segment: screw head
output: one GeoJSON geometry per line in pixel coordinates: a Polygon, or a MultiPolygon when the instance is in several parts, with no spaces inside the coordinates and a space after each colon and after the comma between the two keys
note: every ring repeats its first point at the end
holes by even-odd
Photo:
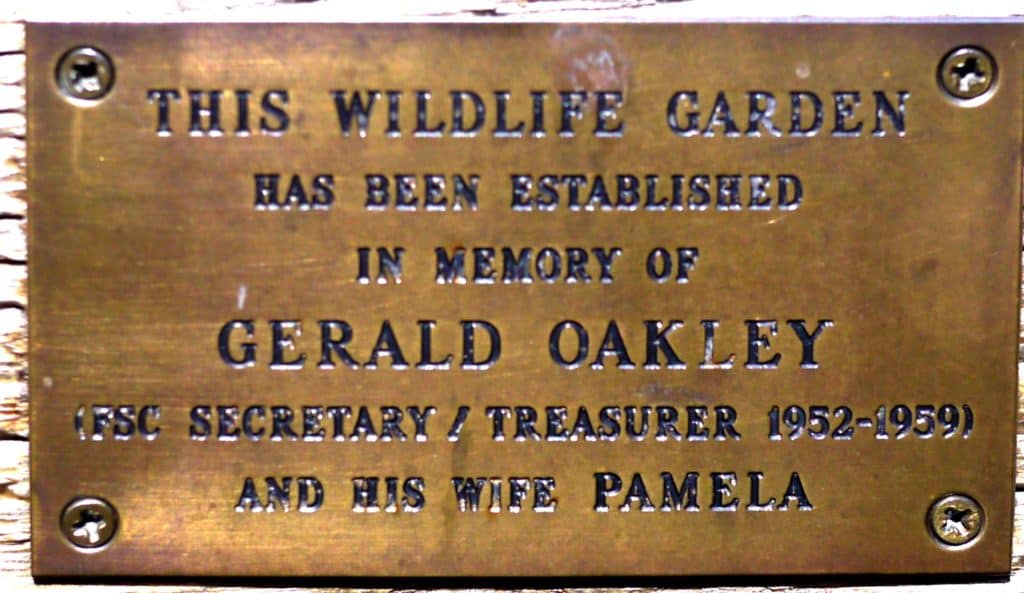
{"type": "Polygon", "coordinates": [[[62,56],[58,63],[56,74],[57,85],[63,94],[70,98],[85,101],[98,101],[110,92],[114,81],[114,68],[113,63],[105,53],[94,47],[81,46],[71,49],[62,56]]]}
{"type": "Polygon", "coordinates": [[[938,68],[938,76],[940,87],[957,102],[967,106],[979,105],[988,99],[994,91],[997,79],[997,67],[994,59],[987,51],[979,47],[963,46],[954,49],[945,55],[938,68]]]}
{"type": "Polygon", "coordinates": [[[112,505],[103,499],[94,497],[80,497],[71,501],[62,511],[60,520],[61,530],[67,541],[80,551],[87,552],[99,551],[109,543],[116,533],[118,526],[118,514],[112,505]]]}
{"type": "Polygon", "coordinates": [[[979,503],[969,496],[962,494],[950,494],[942,497],[933,503],[928,512],[927,523],[931,534],[942,544],[951,548],[962,548],[975,541],[985,527],[985,514],[979,503]]]}

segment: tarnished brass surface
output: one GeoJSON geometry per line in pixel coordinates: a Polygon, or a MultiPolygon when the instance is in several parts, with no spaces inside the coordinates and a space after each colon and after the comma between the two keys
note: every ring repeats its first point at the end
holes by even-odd
{"type": "Polygon", "coordinates": [[[28,25],[28,54],[33,572],[38,575],[645,575],[843,573],[997,573],[1009,570],[1012,512],[1021,176],[1021,24],[804,24],[226,25],[28,25]],[[365,136],[342,133],[337,102],[379,91],[365,136]],[[556,209],[515,210],[516,175],[557,188],[556,209]],[[532,283],[506,282],[503,249],[530,250],[532,283]],[[436,279],[437,250],[448,256],[464,248],[466,279],[436,279]],[[452,479],[481,478],[480,509],[459,508],[452,479]],[[981,48],[998,70],[942,62],[960,47],[981,48]],[[403,249],[401,283],[378,271],[378,248],[403,249]],[[367,209],[368,176],[388,176],[390,204],[367,209]],[[452,90],[479,94],[486,119],[477,131],[471,95],[461,93],[462,130],[452,118],[452,90]],[[400,174],[414,175],[416,206],[395,208],[400,174]],[[478,180],[477,205],[457,201],[456,175],[478,180]],[[415,134],[419,91],[427,130],[446,123],[436,138],[415,134]],[[211,90],[220,90],[220,134],[210,134],[211,90]],[[655,175],[667,209],[647,208],[648,186],[655,175]],[[626,416],[647,414],[647,434],[629,437],[626,416]],[[432,177],[445,176],[435,212],[425,207],[432,177]],[[80,497],[103,501],[78,518],[65,516],[80,497]],[[257,189],[278,173],[278,208],[257,189]],[[378,479],[377,507],[354,493],[378,479]],[[661,283],[662,260],[646,261],[660,247],[674,264],[661,283]],[[576,328],[587,331],[589,350],[577,363],[576,328]],[[500,358],[472,369],[495,351],[488,326],[501,338],[500,358]],[[388,134],[390,100],[398,103],[398,134],[388,134]],[[734,209],[727,188],[738,175],[742,198],[734,209]],[[412,416],[435,407],[419,437],[412,416]],[[371,263],[366,283],[359,281],[360,247],[371,263]],[[682,175],[679,209],[672,207],[673,175],[682,175]],[[191,91],[197,91],[196,132],[190,135],[191,91]],[[109,58],[95,81],[89,56],[109,58]],[[557,327],[564,329],[557,356],[548,344],[557,327]],[[598,262],[620,249],[604,279],[598,262]],[[543,122],[533,116],[533,97],[543,97],[543,122]],[[491,478],[501,483],[500,500],[492,506],[491,478]],[[682,491],[675,505],[663,475],[682,491]],[[501,439],[493,426],[507,406],[501,439]],[[609,194],[592,192],[600,174],[609,194]],[[267,478],[281,487],[270,502],[267,478]]]}

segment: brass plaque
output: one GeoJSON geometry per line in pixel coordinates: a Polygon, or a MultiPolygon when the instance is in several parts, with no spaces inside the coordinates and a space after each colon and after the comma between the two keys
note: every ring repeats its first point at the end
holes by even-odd
{"type": "Polygon", "coordinates": [[[1022,138],[1021,24],[622,24],[28,25],[33,572],[39,576],[126,575],[545,576],[781,574],[1005,573],[1009,570],[1013,500],[1022,138]]]}

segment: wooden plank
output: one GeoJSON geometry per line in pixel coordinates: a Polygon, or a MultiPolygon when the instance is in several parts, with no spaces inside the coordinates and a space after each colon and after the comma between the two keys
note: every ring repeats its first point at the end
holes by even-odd
{"type": "MultiPolygon", "coordinates": [[[[0,439],[26,439],[28,435],[28,396],[25,381],[25,358],[27,354],[25,303],[26,268],[25,263],[25,168],[24,27],[16,23],[0,23],[0,439]]],[[[4,521],[4,537],[27,540],[28,535],[8,530],[4,521]]],[[[6,476],[13,475],[9,468],[19,468],[20,461],[13,459],[11,465],[5,465],[7,459],[0,461],[6,476]]],[[[3,496],[3,516],[9,518],[7,497],[3,496]]]]}
{"type": "MultiPolygon", "coordinates": [[[[899,3],[868,1],[827,5],[786,0],[760,5],[739,3],[735,6],[703,1],[677,2],[650,0],[592,0],[563,2],[516,0],[386,0],[370,3],[352,3],[342,0],[307,1],[303,0],[226,0],[210,2],[199,0],[154,0],[144,3],[99,2],[79,3],[64,1],[16,2],[6,7],[0,23],[0,591],[35,590],[29,571],[28,395],[25,386],[27,345],[25,315],[24,215],[25,211],[24,29],[18,21],[25,19],[58,18],[62,20],[390,20],[401,19],[522,20],[587,19],[610,20],[760,17],[810,15],[821,17],[940,16],[1010,16],[1024,12],[999,0],[980,0],[965,6],[961,2],[899,3]]],[[[1024,492],[1017,492],[1013,560],[1015,570],[1009,582],[1002,583],[929,585],[900,588],[911,592],[1024,591],[1024,492]]],[[[241,587],[168,585],[156,587],[124,586],[87,587],[70,585],[46,587],[50,591],[168,591],[240,591],[241,587]]],[[[1024,405],[1018,415],[1018,476],[1024,474],[1024,405]]],[[[709,587],[703,591],[764,591],[761,587],[709,587]]],[[[835,588],[844,592],[881,591],[878,587],[855,586],[835,588]]],[[[816,589],[779,586],[770,589],[794,593],[816,589]]],[[[267,593],[300,589],[282,587],[259,589],[267,593]]],[[[322,591],[346,590],[322,587],[322,591]]]]}

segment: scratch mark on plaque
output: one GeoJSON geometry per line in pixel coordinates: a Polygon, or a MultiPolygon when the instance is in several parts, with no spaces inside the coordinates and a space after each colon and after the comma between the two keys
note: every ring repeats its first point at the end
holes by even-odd
{"type": "MultiPolygon", "coordinates": [[[[627,102],[628,83],[630,68],[629,60],[612,36],[597,30],[576,25],[565,25],[557,29],[552,38],[552,45],[556,51],[555,76],[560,84],[568,84],[574,91],[619,90],[622,94],[620,108],[627,102]]],[[[584,100],[590,104],[595,100],[592,94],[584,100]]]]}
{"type": "Polygon", "coordinates": [[[661,383],[648,383],[640,387],[637,393],[642,396],[656,398],[687,398],[692,400],[696,403],[707,403],[715,400],[710,394],[700,391],[695,390],[682,386],[672,386],[660,384],[661,383]]]}
{"type": "Polygon", "coordinates": [[[779,216],[781,217],[778,217],[772,218],[764,222],[764,225],[772,225],[776,223],[784,217],[779,216]]]}
{"type": "Polygon", "coordinates": [[[769,226],[773,224],[790,216],[790,212],[781,212],[778,216],[774,216],[762,222],[765,226],[769,226]]]}
{"type": "Polygon", "coordinates": [[[237,296],[237,308],[242,311],[244,308],[247,295],[247,286],[243,284],[239,286],[237,296]]]}

